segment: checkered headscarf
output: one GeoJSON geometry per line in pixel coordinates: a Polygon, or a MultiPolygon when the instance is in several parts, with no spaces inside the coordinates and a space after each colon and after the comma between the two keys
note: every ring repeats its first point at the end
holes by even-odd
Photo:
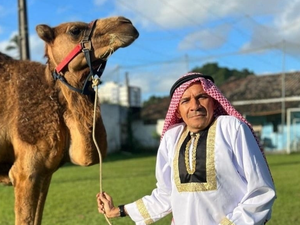
{"type": "Polygon", "coordinates": [[[191,72],[186,74],[180,78],[177,82],[183,78],[183,77],[187,78],[185,82],[181,82],[178,87],[174,90],[171,89],[171,100],[167,114],[165,120],[161,137],[162,138],[166,131],[172,126],[183,121],[176,116],[176,112],[181,98],[185,90],[193,83],[200,81],[202,85],[205,92],[210,96],[215,99],[217,104],[216,108],[214,112],[214,116],[215,118],[221,115],[229,115],[233,116],[247,124],[252,132],[257,141],[259,145],[261,150],[262,149],[258,140],[250,124],[231,104],[214,84],[213,81],[200,73],[191,72]],[[190,80],[187,76],[191,76],[190,80]]]}

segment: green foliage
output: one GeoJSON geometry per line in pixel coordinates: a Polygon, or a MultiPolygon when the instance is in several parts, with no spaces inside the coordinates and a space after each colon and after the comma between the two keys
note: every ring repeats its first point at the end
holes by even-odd
{"type": "Polygon", "coordinates": [[[241,78],[245,77],[249,75],[253,75],[253,72],[246,69],[244,69],[241,71],[239,71],[235,69],[230,69],[223,67],[219,67],[217,63],[208,63],[200,67],[196,67],[191,71],[195,72],[199,72],[202,73],[206,75],[209,75],[213,77],[215,81],[215,84],[218,86],[222,84],[226,81],[230,79],[241,78]]]}
{"type": "Polygon", "coordinates": [[[164,97],[151,96],[148,100],[143,102],[143,107],[145,107],[149,105],[155,104],[160,102],[164,97]]]}
{"type": "MultiPolygon", "coordinates": [[[[89,167],[81,167],[70,165],[66,165],[58,170],[53,177],[45,207],[43,225],[51,225],[55,224],[64,225],[108,225],[104,216],[98,213],[95,196],[100,190],[99,177],[100,165],[96,165],[89,167]]],[[[102,165],[102,189],[113,196],[115,205],[127,203],[134,201],[145,195],[150,194],[155,185],[155,154],[128,154],[118,153],[110,155],[104,161],[102,165]]],[[[276,185],[278,197],[274,205],[272,217],[268,225],[277,225],[288,224],[293,225],[300,224],[300,220],[298,213],[300,207],[299,194],[299,189],[300,179],[299,175],[300,163],[300,154],[294,154],[292,155],[267,155],[268,162],[276,185]]],[[[13,187],[8,187],[0,186],[0,225],[14,225],[13,200],[13,187]]],[[[111,219],[110,222],[114,225],[129,225],[134,224],[129,217],[111,219]]],[[[153,224],[156,225],[170,225],[171,214],[165,218],[153,224]]]]}
{"type": "Polygon", "coordinates": [[[18,49],[20,45],[19,37],[20,36],[16,35],[12,37],[9,42],[10,43],[6,48],[6,50],[9,50],[7,51],[11,50],[18,49]]]}
{"type": "Polygon", "coordinates": [[[5,50],[9,51],[18,50],[18,54],[17,58],[20,58],[19,54],[20,44],[19,35],[17,35],[13,36],[10,40],[9,43],[6,47],[5,50]]]}

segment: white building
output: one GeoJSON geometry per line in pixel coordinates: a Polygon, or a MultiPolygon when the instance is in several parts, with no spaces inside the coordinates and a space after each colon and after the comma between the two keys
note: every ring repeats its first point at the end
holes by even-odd
{"type": "Polygon", "coordinates": [[[104,84],[100,85],[98,92],[100,103],[106,103],[115,104],[127,107],[140,107],[142,106],[141,99],[141,89],[138,87],[131,86],[127,85],[120,85],[114,82],[105,82],[104,84]]]}

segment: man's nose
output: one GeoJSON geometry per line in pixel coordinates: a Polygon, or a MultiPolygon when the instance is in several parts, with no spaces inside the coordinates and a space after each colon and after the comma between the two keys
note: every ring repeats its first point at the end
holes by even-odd
{"type": "Polygon", "coordinates": [[[201,107],[202,107],[201,103],[200,103],[199,99],[197,99],[193,98],[191,101],[191,109],[193,110],[197,110],[201,107]]]}

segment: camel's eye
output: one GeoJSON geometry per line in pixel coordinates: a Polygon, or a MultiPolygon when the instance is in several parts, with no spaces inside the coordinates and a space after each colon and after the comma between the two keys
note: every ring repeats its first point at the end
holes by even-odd
{"type": "Polygon", "coordinates": [[[69,32],[72,36],[76,37],[81,34],[81,29],[77,27],[72,27],[69,31],[69,32]]]}

